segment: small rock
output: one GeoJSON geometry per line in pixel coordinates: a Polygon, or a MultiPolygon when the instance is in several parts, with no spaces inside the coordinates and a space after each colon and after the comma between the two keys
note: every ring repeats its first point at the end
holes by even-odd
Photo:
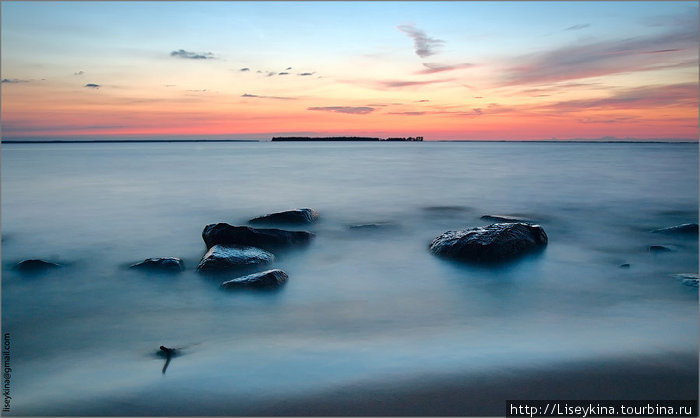
{"type": "Polygon", "coordinates": [[[308,208],[298,209],[290,210],[269,214],[251,219],[249,223],[266,224],[307,224],[315,222],[319,216],[315,210],[308,208]]]}
{"type": "Polygon", "coordinates": [[[659,245],[652,245],[648,247],[648,251],[654,253],[669,252],[674,251],[670,248],[665,246],[659,245]]]}
{"type": "Polygon", "coordinates": [[[694,223],[686,223],[688,224],[683,224],[675,226],[653,230],[652,232],[655,233],[678,234],[693,234],[697,235],[699,230],[698,228],[698,224],[694,223]]]}
{"type": "Polygon", "coordinates": [[[184,270],[184,263],[180,258],[170,257],[165,257],[161,258],[148,258],[141,262],[131,265],[130,268],[142,270],[170,272],[180,272],[184,270]]]}
{"type": "Polygon", "coordinates": [[[214,245],[235,246],[248,246],[262,248],[269,250],[273,250],[280,247],[295,245],[307,244],[314,237],[313,233],[306,231],[290,231],[272,228],[266,229],[243,226],[233,226],[226,223],[208,224],[202,232],[202,237],[208,249],[214,245]]]}
{"type": "Polygon", "coordinates": [[[360,230],[367,231],[381,229],[392,228],[398,226],[391,222],[378,222],[374,223],[358,224],[348,226],[350,230],[360,230]]]}
{"type": "Polygon", "coordinates": [[[27,259],[29,260],[24,260],[15,265],[14,269],[23,272],[29,272],[33,273],[45,271],[60,267],[62,265],[54,263],[45,261],[38,259],[27,259]]]}
{"type": "Polygon", "coordinates": [[[437,237],[430,243],[430,250],[436,255],[473,262],[496,262],[514,258],[524,253],[544,247],[548,241],[548,237],[541,226],[522,223],[498,223],[483,227],[478,227],[457,231],[448,231],[437,237]]]}
{"type": "Polygon", "coordinates": [[[280,286],[287,281],[288,275],[283,271],[278,269],[274,269],[248,275],[224,282],[221,284],[221,288],[230,289],[250,287],[255,288],[272,288],[280,286]]]}
{"type": "Polygon", "coordinates": [[[227,247],[219,245],[213,245],[202,258],[196,269],[201,272],[219,272],[247,266],[260,265],[268,264],[274,260],[274,255],[264,250],[253,247],[227,247]]]}
{"type": "Polygon", "coordinates": [[[680,274],[674,274],[673,277],[681,281],[682,284],[687,286],[694,287],[698,287],[698,286],[700,279],[697,273],[682,273],[680,274]]]}
{"type": "Polygon", "coordinates": [[[618,267],[623,268],[629,268],[632,266],[628,263],[623,263],[625,264],[622,264],[618,267]]]}
{"type": "Polygon", "coordinates": [[[480,217],[481,219],[493,222],[508,223],[535,223],[535,221],[528,219],[519,217],[504,215],[485,215],[480,217]]]}

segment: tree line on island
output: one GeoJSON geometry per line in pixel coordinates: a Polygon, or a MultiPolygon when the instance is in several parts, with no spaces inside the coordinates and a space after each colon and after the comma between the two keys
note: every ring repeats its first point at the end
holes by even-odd
{"type": "Polygon", "coordinates": [[[303,141],[381,141],[404,142],[424,141],[422,136],[412,137],[392,137],[388,138],[368,137],[344,136],[339,137],[273,137],[272,141],[288,142],[303,141]]]}

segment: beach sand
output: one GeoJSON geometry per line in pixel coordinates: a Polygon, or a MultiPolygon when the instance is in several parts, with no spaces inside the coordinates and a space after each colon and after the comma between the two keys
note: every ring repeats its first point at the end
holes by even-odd
{"type": "MultiPolygon", "coordinates": [[[[52,405],[51,415],[60,415],[221,416],[505,416],[506,400],[528,399],[555,400],[583,399],[590,400],[651,400],[674,399],[681,400],[698,399],[698,358],[695,352],[667,352],[662,354],[558,363],[542,367],[505,367],[487,372],[473,373],[459,372],[419,376],[389,381],[363,381],[341,384],[318,392],[285,396],[261,394],[256,397],[246,397],[200,390],[195,382],[186,390],[174,390],[165,394],[157,388],[143,388],[122,396],[116,394],[108,399],[98,399],[78,405],[52,405]]],[[[23,411],[39,413],[43,411],[23,411]]]]}

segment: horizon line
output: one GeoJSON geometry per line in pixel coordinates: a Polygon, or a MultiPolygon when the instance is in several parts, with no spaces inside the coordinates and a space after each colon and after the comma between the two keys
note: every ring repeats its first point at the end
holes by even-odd
{"type": "MultiPolygon", "coordinates": [[[[497,140],[477,139],[446,139],[424,140],[423,142],[514,142],[522,143],[524,142],[535,143],[700,143],[698,139],[675,138],[661,139],[657,138],[653,139],[645,139],[631,138],[617,139],[601,138],[597,139],[585,138],[575,139],[538,139],[534,140],[518,139],[501,139],[497,140]]],[[[26,140],[12,139],[8,140],[2,139],[0,143],[9,144],[59,144],[82,143],[180,143],[223,142],[229,143],[232,142],[274,142],[268,139],[106,139],[84,140],[26,140]]],[[[407,142],[420,142],[422,141],[404,141],[407,142]]],[[[390,141],[377,141],[380,142],[392,142],[390,141]]]]}

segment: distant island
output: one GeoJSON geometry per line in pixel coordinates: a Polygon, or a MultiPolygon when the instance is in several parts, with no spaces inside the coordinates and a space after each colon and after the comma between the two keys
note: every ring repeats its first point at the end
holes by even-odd
{"type": "Polygon", "coordinates": [[[416,137],[403,137],[387,138],[365,137],[273,137],[271,141],[284,141],[288,142],[311,141],[385,141],[408,142],[423,141],[423,136],[418,136],[416,137]]]}

